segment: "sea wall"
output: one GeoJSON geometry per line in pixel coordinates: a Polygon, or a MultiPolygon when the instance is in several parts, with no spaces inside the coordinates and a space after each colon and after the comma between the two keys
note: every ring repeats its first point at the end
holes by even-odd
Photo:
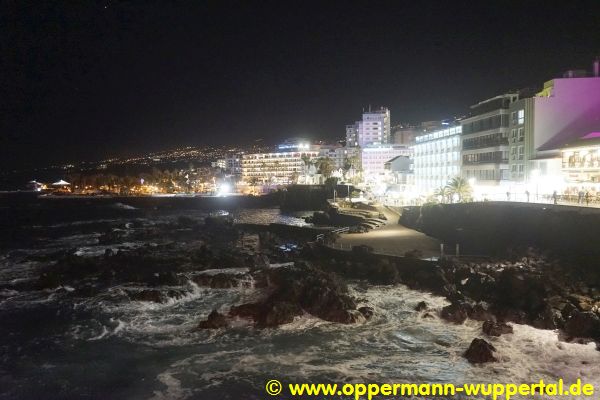
{"type": "Polygon", "coordinates": [[[507,249],[533,247],[550,252],[557,256],[590,258],[600,256],[600,209],[554,205],[510,202],[479,202],[473,203],[426,205],[419,207],[403,207],[400,223],[436,238],[452,246],[456,243],[460,243],[463,253],[497,255],[506,253],[507,249]]]}

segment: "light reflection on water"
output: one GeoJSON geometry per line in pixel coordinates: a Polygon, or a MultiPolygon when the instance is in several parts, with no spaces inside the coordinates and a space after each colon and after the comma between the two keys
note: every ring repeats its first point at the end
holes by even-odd
{"type": "Polygon", "coordinates": [[[312,215],[312,212],[301,212],[281,213],[279,209],[275,208],[270,209],[243,209],[232,213],[236,221],[240,223],[246,223],[265,224],[275,223],[299,226],[313,226],[305,222],[304,217],[312,215]]]}

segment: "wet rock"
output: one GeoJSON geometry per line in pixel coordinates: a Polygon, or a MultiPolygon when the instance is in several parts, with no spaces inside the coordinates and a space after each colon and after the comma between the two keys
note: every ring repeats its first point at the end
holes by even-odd
{"type": "Polygon", "coordinates": [[[475,338],[471,343],[464,355],[465,358],[471,363],[477,364],[481,363],[494,362],[498,360],[494,356],[495,349],[494,346],[483,339],[475,338]]]}
{"type": "Polygon", "coordinates": [[[170,271],[163,271],[159,272],[156,272],[152,274],[145,280],[149,285],[154,286],[173,286],[178,285],[183,283],[181,278],[174,272],[170,271]]]}
{"type": "Polygon", "coordinates": [[[492,320],[488,320],[483,323],[482,327],[482,331],[489,336],[499,336],[505,334],[513,333],[513,327],[502,322],[496,322],[492,320]]]}
{"type": "Polygon", "coordinates": [[[506,268],[501,272],[495,292],[496,300],[496,304],[502,308],[510,308],[527,312],[542,309],[545,303],[546,293],[546,289],[543,281],[539,275],[525,272],[515,268],[506,268]]]}
{"type": "Polygon", "coordinates": [[[262,303],[249,303],[231,307],[229,314],[230,316],[244,318],[253,320],[257,327],[264,328],[269,327],[273,327],[292,322],[296,316],[302,315],[302,309],[296,304],[283,301],[271,301],[269,300],[262,303]]]}
{"type": "MultiPolygon", "coordinates": [[[[477,299],[487,299],[491,293],[495,292],[496,283],[495,278],[484,272],[471,272],[467,277],[463,278],[460,282],[461,291],[465,293],[468,296],[477,299]]],[[[468,270],[472,271],[472,269],[468,270]]]]}
{"type": "Polygon", "coordinates": [[[567,334],[572,337],[587,338],[592,338],[596,339],[600,338],[600,319],[598,315],[592,312],[583,312],[577,311],[572,314],[572,316],[566,321],[564,329],[567,334]]]}
{"type": "Polygon", "coordinates": [[[353,318],[347,311],[356,310],[356,304],[353,298],[348,294],[346,285],[334,274],[325,272],[309,265],[299,265],[291,267],[285,267],[272,270],[269,277],[271,282],[278,289],[271,295],[272,299],[298,304],[302,309],[315,316],[328,321],[344,323],[351,323],[353,318]]]}
{"type": "Polygon", "coordinates": [[[364,316],[366,320],[368,320],[373,316],[374,312],[373,308],[372,307],[364,306],[359,308],[358,307],[358,311],[364,316]]]}
{"type": "Polygon", "coordinates": [[[321,211],[315,211],[312,218],[313,224],[318,225],[327,225],[327,226],[331,225],[331,218],[329,214],[321,211]]]}
{"type": "Polygon", "coordinates": [[[261,312],[262,305],[258,303],[247,303],[240,305],[236,306],[232,306],[230,309],[229,315],[233,317],[248,318],[257,321],[261,312]]]}
{"type": "Polygon", "coordinates": [[[265,254],[259,253],[249,258],[249,266],[251,270],[264,269],[268,269],[270,265],[270,261],[268,256],[265,254]]]}
{"type": "Polygon", "coordinates": [[[302,315],[302,309],[296,304],[285,302],[274,302],[266,305],[263,309],[257,321],[257,327],[274,327],[292,322],[296,316],[302,315]]]}
{"type": "Polygon", "coordinates": [[[136,291],[127,291],[128,297],[133,301],[144,301],[149,302],[162,303],[166,300],[163,296],[159,290],[149,289],[146,290],[136,291]]]}
{"type": "Polygon", "coordinates": [[[594,300],[591,298],[586,296],[575,294],[570,294],[572,295],[568,296],[568,300],[573,304],[581,311],[591,311],[594,307],[594,300]]]}
{"type": "Polygon", "coordinates": [[[278,324],[290,322],[294,316],[299,315],[304,311],[322,319],[329,321],[343,323],[353,323],[366,318],[356,310],[356,302],[347,292],[347,286],[334,274],[325,272],[308,264],[298,263],[296,265],[277,268],[261,271],[259,275],[266,275],[258,280],[267,282],[272,291],[263,301],[231,307],[230,315],[253,319],[260,326],[274,326],[278,324]]]}
{"type": "Polygon", "coordinates": [[[362,323],[366,321],[367,319],[365,315],[359,311],[357,310],[347,310],[347,317],[345,321],[339,321],[339,322],[348,324],[357,323],[362,323]]]}
{"type": "Polygon", "coordinates": [[[426,302],[425,301],[421,301],[416,305],[414,309],[419,312],[422,311],[427,310],[428,308],[428,306],[426,302]]]}
{"type": "Polygon", "coordinates": [[[505,309],[497,309],[496,314],[497,318],[501,321],[508,322],[513,322],[519,324],[529,324],[530,321],[525,311],[517,309],[511,308],[505,309]]]}
{"type": "Polygon", "coordinates": [[[453,304],[443,307],[441,311],[441,317],[446,320],[458,324],[462,324],[466,320],[468,316],[468,312],[469,308],[465,303],[453,303],[453,304]]]}
{"type": "Polygon", "coordinates": [[[388,285],[397,283],[399,275],[397,267],[393,265],[388,262],[381,262],[368,271],[368,277],[369,281],[373,283],[378,284],[388,285]]]}
{"type": "Polygon", "coordinates": [[[229,324],[226,317],[215,310],[214,310],[208,315],[207,320],[199,322],[198,329],[215,329],[224,328],[228,326],[229,324]]]}
{"type": "Polygon", "coordinates": [[[480,302],[475,304],[469,314],[469,318],[480,321],[485,321],[490,320],[495,321],[496,318],[490,310],[488,304],[484,302],[480,302]]]}
{"type": "Polygon", "coordinates": [[[197,285],[220,289],[231,288],[240,286],[242,278],[246,275],[238,274],[216,273],[218,274],[199,274],[193,277],[192,279],[197,285]]]}
{"type": "Polygon", "coordinates": [[[561,311],[561,312],[562,319],[566,321],[579,309],[569,302],[567,302],[564,306],[561,311]]]}
{"type": "Polygon", "coordinates": [[[435,318],[431,313],[427,312],[423,314],[422,318],[434,319],[435,318]]]}
{"type": "Polygon", "coordinates": [[[541,312],[537,316],[532,323],[533,326],[539,329],[545,329],[552,330],[563,327],[565,322],[560,311],[547,304],[541,312]]]}

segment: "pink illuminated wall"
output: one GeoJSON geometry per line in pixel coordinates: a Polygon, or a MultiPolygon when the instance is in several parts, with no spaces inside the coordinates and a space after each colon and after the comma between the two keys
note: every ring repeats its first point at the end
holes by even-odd
{"type": "Polygon", "coordinates": [[[552,151],[561,147],[566,143],[578,139],[591,132],[600,132],[600,77],[586,78],[554,79],[553,97],[535,97],[534,138],[535,148],[541,151],[548,150],[552,151]]]}

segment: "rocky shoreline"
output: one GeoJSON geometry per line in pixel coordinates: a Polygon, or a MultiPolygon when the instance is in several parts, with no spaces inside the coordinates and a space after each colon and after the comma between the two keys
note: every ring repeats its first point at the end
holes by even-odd
{"type": "Polygon", "coordinates": [[[310,235],[298,236],[298,227],[277,228],[277,235],[267,227],[236,226],[228,217],[207,217],[203,221],[181,216],[175,221],[144,228],[137,227],[133,219],[129,229],[109,229],[98,237],[98,243],[108,246],[129,241],[146,243],[138,248],[106,249],[102,255],[90,257],[79,255],[75,249],[48,254],[27,256],[28,260],[43,265],[37,280],[16,282],[0,289],[52,291],[62,296],[87,298],[110,293],[114,301],[137,301],[163,303],[188,295],[192,285],[223,289],[245,287],[257,291],[256,301],[228,305],[225,311],[214,310],[199,321],[196,329],[227,329],[235,319],[248,319],[257,329],[272,328],[289,323],[301,315],[308,314],[326,321],[345,324],[362,323],[371,318],[375,311],[365,302],[350,295],[346,281],[363,281],[376,285],[403,285],[445,297],[451,304],[441,309],[432,309],[426,304],[419,304],[416,310],[422,318],[442,318],[451,323],[461,324],[467,319],[482,321],[482,333],[465,352],[465,358],[474,363],[495,361],[494,348],[489,342],[490,338],[512,332],[511,323],[526,324],[542,329],[560,330],[562,340],[579,342],[600,341],[600,293],[577,269],[534,251],[502,260],[447,259],[436,262],[416,258],[376,255],[357,247],[352,252],[336,250],[311,242],[310,235]],[[119,286],[117,294],[112,288],[119,286]]]}

